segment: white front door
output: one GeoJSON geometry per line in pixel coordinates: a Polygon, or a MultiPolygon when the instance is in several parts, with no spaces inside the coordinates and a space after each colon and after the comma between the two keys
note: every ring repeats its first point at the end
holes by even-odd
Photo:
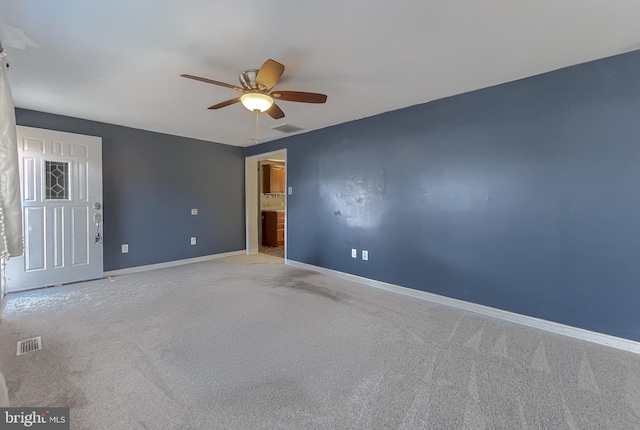
{"type": "Polygon", "coordinates": [[[9,292],[98,278],[103,275],[102,220],[102,138],[27,127],[17,126],[17,132],[20,166],[24,238],[25,247],[23,256],[9,259],[6,268],[6,285],[9,292]]]}

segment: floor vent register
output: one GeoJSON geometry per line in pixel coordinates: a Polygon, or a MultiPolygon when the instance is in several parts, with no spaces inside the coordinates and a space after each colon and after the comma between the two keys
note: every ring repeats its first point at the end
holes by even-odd
{"type": "Polygon", "coordinates": [[[41,336],[30,338],[31,339],[22,340],[17,343],[17,356],[18,356],[32,352],[42,349],[42,343],[41,336]]]}

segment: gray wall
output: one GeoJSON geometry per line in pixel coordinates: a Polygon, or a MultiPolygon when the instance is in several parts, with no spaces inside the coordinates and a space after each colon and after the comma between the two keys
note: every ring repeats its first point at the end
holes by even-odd
{"type": "Polygon", "coordinates": [[[296,136],[248,148],[247,156],[287,147],[288,184],[295,190],[288,200],[288,255],[290,259],[613,335],[640,341],[640,100],[640,51],[629,53],[296,136]],[[351,248],[369,250],[369,262],[350,258],[351,248]]]}
{"type": "Polygon", "coordinates": [[[245,249],[244,202],[244,149],[215,143],[22,109],[16,109],[17,124],[22,125],[103,137],[104,257],[104,270],[108,271],[245,249]],[[129,254],[121,254],[122,243],[129,243],[129,254]],[[191,208],[198,208],[200,215],[190,216],[191,208]],[[190,246],[191,236],[197,237],[197,245],[190,246]]]}

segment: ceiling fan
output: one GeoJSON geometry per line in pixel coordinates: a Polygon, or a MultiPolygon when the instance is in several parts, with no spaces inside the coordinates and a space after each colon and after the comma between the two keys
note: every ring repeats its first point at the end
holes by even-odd
{"type": "Polygon", "coordinates": [[[224,101],[209,107],[208,109],[219,109],[240,102],[248,109],[255,112],[265,112],[276,120],[285,117],[284,112],[274,103],[274,99],[293,102],[316,103],[325,103],[328,97],[324,94],[295,91],[271,91],[284,72],[285,66],[274,60],[268,59],[259,70],[251,69],[242,72],[239,78],[241,87],[210,79],[182,73],[183,77],[233,89],[243,94],[239,97],[224,101]]]}

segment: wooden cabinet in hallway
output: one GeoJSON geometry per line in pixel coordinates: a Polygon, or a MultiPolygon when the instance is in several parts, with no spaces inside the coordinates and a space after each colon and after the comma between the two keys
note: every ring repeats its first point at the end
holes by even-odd
{"type": "Polygon", "coordinates": [[[280,246],[284,244],[284,211],[263,211],[262,215],[263,229],[263,246],[280,246]]]}
{"type": "Polygon", "coordinates": [[[263,193],[272,194],[285,192],[285,169],[283,166],[273,165],[263,165],[263,193]]]}

